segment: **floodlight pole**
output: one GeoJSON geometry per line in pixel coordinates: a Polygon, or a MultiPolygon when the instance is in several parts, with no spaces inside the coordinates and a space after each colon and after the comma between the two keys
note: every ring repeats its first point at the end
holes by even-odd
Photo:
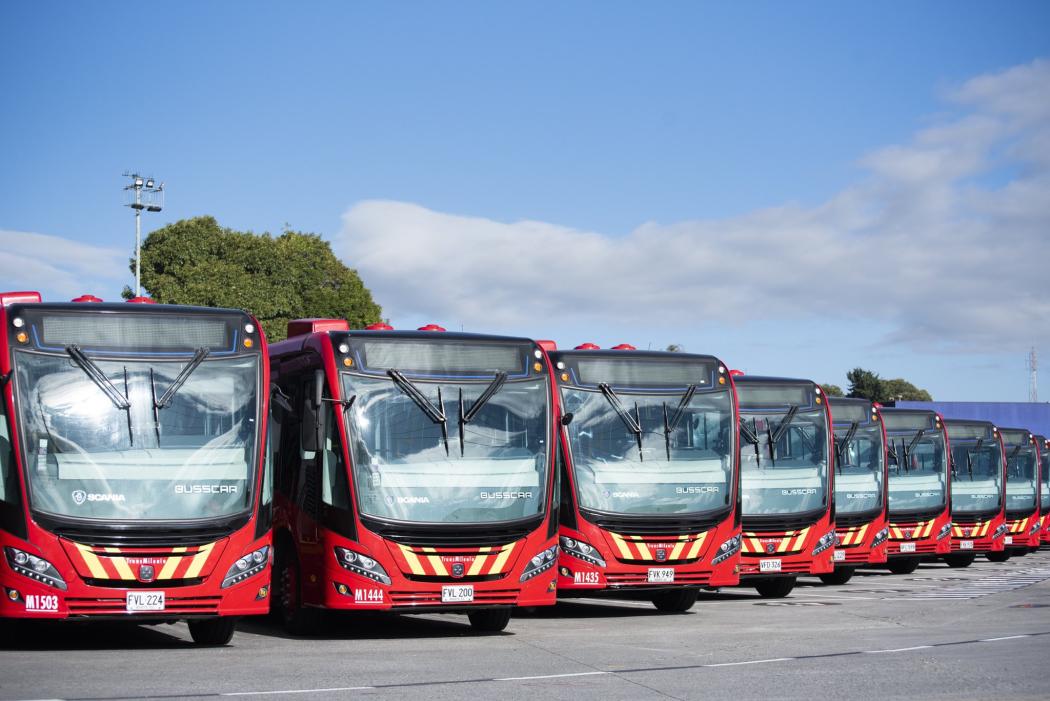
{"type": "Polygon", "coordinates": [[[142,291],[141,284],[141,214],[143,209],[154,212],[158,212],[162,210],[160,193],[163,193],[163,183],[156,187],[154,177],[145,177],[135,172],[125,172],[123,175],[132,179],[132,183],[124,187],[125,191],[134,190],[134,201],[128,204],[135,212],[136,237],[135,260],[135,267],[136,297],[141,296],[142,291]],[[142,195],[144,191],[151,197],[149,206],[142,203],[142,195]]]}

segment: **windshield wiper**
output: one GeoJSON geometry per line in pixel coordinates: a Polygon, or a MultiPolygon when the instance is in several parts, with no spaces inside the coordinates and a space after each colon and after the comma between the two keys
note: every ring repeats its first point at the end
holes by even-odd
{"type": "Polygon", "coordinates": [[[98,366],[81,351],[80,347],[74,344],[67,347],[66,351],[74,361],[107,396],[118,409],[127,411],[130,407],[130,402],[126,395],[120,392],[98,366]]]}
{"type": "Polygon", "coordinates": [[[177,391],[183,386],[190,376],[210,353],[209,349],[205,347],[200,347],[196,351],[193,357],[171,384],[162,397],[154,402],[156,409],[161,409],[168,408],[171,404],[177,391]]]}
{"type": "Polygon", "coordinates": [[[494,380],[490,383],[478,399],[474,402],[469,411],[464,412],[464,406],[462,388],[459,389],[459,434],[461,453],[461,458],[465,453],[465,426],[472,421],[489,400],[502,388],[507,378],[507,373],[501,371],[496,373],[494,380]]]}
{"type": "Polygon", "coordinates": [[[443,442],[447,456],[449,454],[447,418],[444,412],[440,385],[437,389],[438,408],[434,406],[420,391],[416,386],[397,370],[388,370],[388,375],[397,387],[413,401],[433,423],[441,425],[443,442]]]}
{"type": "Polygon", "coordinates": [[[752,427],[747,426],[745,419],[741,421],[739,427],[739,432],[747,442],[753,445],[756,459],[756,466],[761,468],[761,460],[760,441],[757,432],[756,425],[756,420],[752,418],[752,427]]]}
{"type": "Polygon", "coordinates": [[[627,428],[635,435],[639,453],[639,461],[643,461],[642,448],[642,429],[640,423],[637,404],[635,408],[637,416],[632,416],[621,403],[618,396],[607,383],[601,383],[598,386],[603,395],[614,409],[627,428]]]}
{"type": "Polygon", "coordinates": [[[973,479],[973,454],[981,450],[984,438],[978,438],[973,449],[971,450],[967,450],[966,454],[967,458],[968,471],[971,482],[973,479]]]}
{"type": "Polygon", "coordinates": [[[689,385],[682,397],[672,417],[668,420],[667,404],[663,403],[663,411],[665,442],[665,447],[668,461],[671,461],[671,435],[677,427],[684,415],[686,406],[689,404],[697,388],[696,385],[689,385]]]}
{"type": "Polygon", "coordinates": [[[846,433],[841,439],[836,438],[836,454],[840,475],[842,471],[842,465],[843,453],[847,450],[849,445],[857,431],[859,424],[857,421],[852,421],[846,433]]]}

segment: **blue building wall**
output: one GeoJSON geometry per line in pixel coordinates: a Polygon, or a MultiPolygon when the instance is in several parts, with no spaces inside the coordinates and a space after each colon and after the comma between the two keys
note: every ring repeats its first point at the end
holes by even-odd
{"type": "Polygon", "coordinates": [[[1050,437],[1050,403],[1012,402],[939,402],[897,401],[895,407],[931,409],[940,413],[946,418],[987,420],[1001,427],[1029,429],[1032,433],[1050,437]]]}

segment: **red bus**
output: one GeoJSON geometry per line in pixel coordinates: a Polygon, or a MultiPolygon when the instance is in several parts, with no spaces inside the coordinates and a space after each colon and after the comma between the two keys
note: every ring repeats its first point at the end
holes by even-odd
{"type": "Polygon", "coordinates": [[[187,620],[191,637],[200,644],[225,644],[232,637],[236,617],[268,611],[272,516],[265,444],[269,384],[265,337],[256,320],[242,311],[151,304],[105,303],[89,295],[69,303],[41,303],[38,292],[0,293],[2,395],[0,406],[0,538],[5,564],[0,567],[1,617],[82,620],[113,619],[147,623],[187,620]]]}
{"type": "Polygon", "coordinates": [[[1040,449],[1040,510],[1041,514],[1040,545],[1050,542],[1050,440],[1041,435],[1035,437],[1040,449]]]}
{"type": "Polygon", "coordinates": [[[944,559],[952,567],[964,567],[972,563],[976,555],[982,553],[991,561],[1000,562],[1009,559],[1009,552],[1005,551],[1005,536],[1008,530],[1005,520],[1006,460],[1002,440],[997,428],[991,422],[971,420],[951,419],[945,421],[951,443],[952,472],[953,476],[951,495],[953,524],[950,555],[944,559]]]}
{"type": "Polygon", "coordinates": [[[1005,547],[1011,555],[1025,555],[1031,550],[1038,548],[1040,541],[1040,446],[1033,434],[1026,429],[1000,428],[999,432],[1003,442],[1007,464],[1005,514],[1008,531],[1004,538],[1005,547]]]}
{"type": "Polygon", "coordinates": [[[738,418],[732,380],[724,364],[715,357],[683,353],[639,351],[625,344],[608,351],[587,343],[573,350],[549,352],[557,374],[562,413],[559,596],[630,594],[649,598],[660,611],[683,612],[695,603],[699,589],[738,585],[740,538],[737,435],[738,418]]]}
{"type": "Polygon", "coordinates": [[[793,589],[799,575],[832,574],[836,538],[835,525],[832,417],[820,387],[810,380],[744,376],[734,378],[739,401],[742,521],[741,579],[765,597],[784,597],[793,589]]]}
{"type": "Polygon", "coordinates": [[[886,435],[879,408],[868,399],[835,397],[828,399],[834,419],[835,457],[835,517],[837,541],[833,559],[836,565],[833,573],[819,575],[825,584],[844,584],[849,581],[857,567],[872,564],[885,564],[887,560],[888,467],[886,435]]]}
{"type": "Polygon", "coordinates": [[[271,371],[282,397],[274,402],[274,434],[279,446],[275,478],[275,543],[274,608],[291,632],[308,633],[330,620],[325,611],[465,612],[475,630],[497,631],[507,627],[513,607],[554,604],[558,533],[553,471],[556,405],[548,361],[539,344],[529,339],[447,332],[433,324],[416,331],[395,331],[383,324],[352,332],[343,320],[291,321],[287,340],[271,345],[271,371]]]}
{"type": "Polygon", "coordinates": [[[887,566],[895,574],[907,574],[915,571],[923,558],[948,554],[951,542],[952,515],[950,498],[952,486],[948,437],[950,433],[940,415],[930,410],[883,408],[881,412],[887,436],[889,479],[887,566]]]}

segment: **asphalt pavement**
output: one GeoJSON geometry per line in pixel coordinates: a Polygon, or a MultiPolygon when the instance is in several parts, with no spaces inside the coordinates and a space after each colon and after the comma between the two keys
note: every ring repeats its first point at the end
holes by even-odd
{"type": "Polygon", "coordinates": [[[1050,689],[1050,550],[1000,564],[979,561],[966,570],[929,563],[910,575],[892,575],[883,570],[862,571],[844,586],[825,586],[815,579],[804,579],[788,599],[764,600],[748,588],[704,594],[688,614],[659,614],[648,602],[583,599],[520,614],[501,635],[478,635],[458,615],[344,615],[333,632],[319,638],[293,639],[267,619],[243,620],[231,645],[223,648],[196,648],[183,624],[146,627],[113,624],[5,626],[0,637],[0,699],[358,699],[694,699],[964,699],[1049,699],[1050,689]]]}

